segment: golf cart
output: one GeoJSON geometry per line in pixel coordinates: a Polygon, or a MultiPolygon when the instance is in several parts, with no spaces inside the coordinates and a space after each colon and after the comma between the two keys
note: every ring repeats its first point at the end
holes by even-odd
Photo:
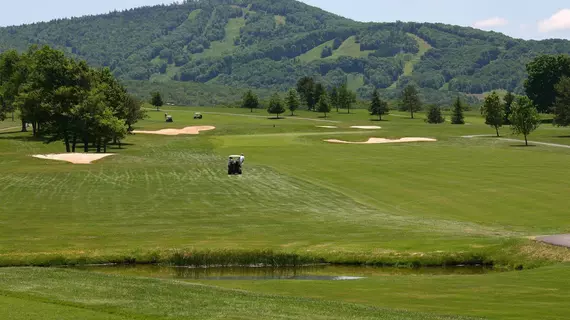
{"type": "Polygon", "coordinates": [[[165,115],[165,118],[166,122],[173,122],[173,119],[171,115],[165,115]]]}
{"type": "Polygon", "coordinates": [[[197,112],[194,114],[194,119],[202,119],[202,117],[203,117],[201,113],[197,112]]]}
{"type": "Polygon", "coordinates": [[[229,156],[228,167],[228,175],[241,175],[242,173],[242,169],[239,159],[240,161],[240,155],[231,155],[229,156]]]}

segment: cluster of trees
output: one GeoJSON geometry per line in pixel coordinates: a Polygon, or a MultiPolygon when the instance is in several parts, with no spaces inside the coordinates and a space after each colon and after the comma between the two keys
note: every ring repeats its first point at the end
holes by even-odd
{"type": "Polygon", "coordinates": [[[524,93],[525,64],[540,54],[570,53],[570,42],[561,40],[527,41],[513,39],[503,35],[449,25],[426,23],[404,23],[366,24],[352,21],[294,1],[242,0],[210,0],[206,1],[184,1],[178,4],[147,7],[89,17],[59,20],[16,27],[0,28],[0,52],[12,48],[23,51],[31,44],[49,44],[98,67],[109,67],[114,75],[124,80],[149,80],[155,73],[172,76],[170,82],[179,81],[208,82],[241,87],[266,88],[272,90],[288,90],[299,77],[320,74],[322,83],[338,77],[338,71],[344,74],[359,73],[364,76],[367,98],[377,89],[388,88],[403,74],[404,58],[420,52],[418,42],[409,34],[416,35],[433,46],[415,67],[413,73],[400,81],[403,88],[412,80],[420,89],[438,90],[442,88],[469,93],[480,93],[497,89],[507,89],[520,94],[524,93]],[[332,40],[332,46],[325,47],[322,56],[327,58],[350,36],[357,36],[359,49],[368,52],[343,59],[331,59],[300,63],[298,56],[332,40]],[[203,53],[213,42],[224,39],[230,19],[240,19],[241,28],[223,57],[203,53]],[[167,70],[178,70],[173,76],[167,70]]]}
{"type": "Polygon", "coordinates": [[[487,96],[481,109],[481,113],[485,119],[485,123],[496,130],[497,137],[500,136],[499,130],[503,125],[510,124],[513,134],[523,134],[525,139],[525,144],[528,145],[527,136],[539,127],[541,123],[540,117],[536,107],[532,100],[525,96],[516,97],[509,92],[502,101],[497,92],[493,92],[487,96]]]}
{"type": "MultiPolygon", "coordinates": [[[[298,80],[296,87],[289,90],[283,103],[279,93],[274,93],[270,98],[267,109],[270,114],[276,114],[277,118],[287,109],[291,111],[291,115],[304,104],[309,111],[323,113],[325,118],[329,114],[334,106],[338,112],[342,109],[346,109],[349,114],[353,105],[356,101],[356,93],[348,89],[346,82],[338,87],[335,86],[329,89],[321,83],[310,77],[303,77],[298,80]]],[[[250,109],[252,113],[254,109],[259,108],[261,104],[258,97],[253,91],[249,90],[243,96],[240,107],[250,109]]]]}
{"type": "Polygon", "coordinates": [[[127,93],[126,89],[118,82],[108,69],[92,69],[85,62],[66,57],[63,52],[45,46],[41,48],[33,46],[21,54],[14,50],[6,51],[0,55],[0,119],[6,118],[6,114],[18,113],[22,123],[22,131],[27,131],[27,124],[31,124],[34,137],[44,137],[46,142],[63,141],[67,152],[75,152],[77,143],[82,143],[85,153],[91,144],[97,148],[97,152],[105,151],[109,142],[120,142],[132,128],[137,121],[146,117],[141,102],[127,93]]]}

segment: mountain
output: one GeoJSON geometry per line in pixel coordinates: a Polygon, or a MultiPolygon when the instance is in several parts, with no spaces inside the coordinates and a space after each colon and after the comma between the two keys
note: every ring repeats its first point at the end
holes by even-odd
{"type": "MultiPolygon", "coordinates": [[[[474,95],[497,89],[511,90],[521,93],[526,75],[525,64],[539,54],[570,53],[570,40],[528,41],[511,38],[502,34],[463,27],[430,23],[361,23],[338,16],[293,0],[189,0],[179,4],[152,6],[100,15],[0,28],[0,52],[13,47],[23,51],[31,44],[47,44],[61,49],[96,66],[107,66],[135,92],[152,87],[175,88],[183,94],[189,88],[240,88],[251,87],[264,91],[289,89],[301,76],[313,76],[328,86],[337,85],[345,81],[363,97],[368,97],[373,88],[380,88],[385,96],[394,97],[405,84],[414,82],[421,87],[424,94],[436,97],[452,97],[458,92],[474,95]]],[[[171,93],[171,100],[178,99],[171,93]]]]}

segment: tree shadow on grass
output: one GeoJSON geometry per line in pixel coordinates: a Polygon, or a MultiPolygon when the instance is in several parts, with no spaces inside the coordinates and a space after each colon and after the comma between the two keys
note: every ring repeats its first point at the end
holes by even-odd
{"type": "Polygon", "coordinates": [[[283,120],[287,118],[284,117],[278,117],[280,118],[274,117],[268,117],[268,119],[273,120],[283,120]]]}
{"type": "Polygon", "coordinates": [[[11,140],[16,141],[45,142],[46,140],[45,138],[41,137],[35,137],[31,135],[24,135],[26,136],[18,135],[5,135],[1,133],[0,134],[0,140],[11,140]]]}
{"type": "Polygon", "coordinates": [[[542,119],[539,121],[543,124],[552,124],[554,121],[554,119],[542,119]]]}
{"type": "Polygon", "coordinates": [[[370,119],[370,121],[377,122],[388,122],[391,120],[383,119],[379,120],[381,119],[370,119]]]}
{"type": "Polygon", "coordinates": [[[566,135],[564,136],[555,136],[558,138],[570,138],[570,135],[566,135]]]}
{"type": "Polygon", "coordinates": [[[521,144],[517,144],[515,145],[510,145],[511,147],[516,148],[530,148],[537,147],[537,145],[533,145],[531,144],[527,145],[521,144]]]}
{"type": "MultiPolygon", "coordinates": [[[[2,131],[0,132],[0,136],[3,135],[15,134],[22,133],[21,130],[18,129],[17,131],[16,129],[13,131],[2,131]]],[[[25,131],[24,133],[26,133],[25,131]]]]}

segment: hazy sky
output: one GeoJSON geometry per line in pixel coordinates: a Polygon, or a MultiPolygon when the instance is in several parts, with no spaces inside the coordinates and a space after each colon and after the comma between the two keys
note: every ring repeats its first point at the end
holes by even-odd
{"type": "MultiPolygon", "coordinates": [[[[560,38],[570,39],[570,1],[566,0],[476,0],[408,0],[404,1],[370,0],[302,0],[307,3],[355,20],[383,22],[400,20],[404,21],[439,22],[476,27],[482,29],[499,31],[515,37],[529,39],[560,38]]],[[[0,0],[0,26],[15,25],[58,18],[103,13],[116,9],[123,9],[147,5],[174,2],[157,0],[99,0],[95,1],[77,0],[22,0],[18,1],[8,0],[0,0]]]]}

